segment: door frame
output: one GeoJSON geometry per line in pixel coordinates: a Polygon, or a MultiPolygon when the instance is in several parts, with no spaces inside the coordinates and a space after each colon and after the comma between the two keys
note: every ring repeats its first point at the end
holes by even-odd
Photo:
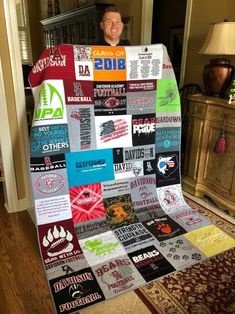
{"type": "MultiPolygon", "coordinates": [[[[20,49],[15,0],[1,0],[1,4],[0,9],[5,18],[5,23],[6,41],[4,44],[9,48],[3,53],[6,53],[6,61],[4,58],[4,62],[8,62],[10,59],[10,65],[11,73],[7,70],[2,69],[1,74],[1,79],[3,82],[4,101],[2,105],[3,107],[5,116],[0,126],[7,132],[9,131],[9,135],[5,139],[1,138],[1,144],[4,143],[4,147],[2,147],[2,155],[5,178],[6,206],[8,212],[14,212],[31,209],[33,205],[30,181],[29,160],[29,139],[26,114],[26,103],[24,89],[23,74],[20,49]],[[13,157],[14,139],[10,134],[10,128],[11,118],[8,112],[9,100],[7,99],[5,87],[5,78],[11,84],[14,92],[13,96],[15,101],[11,106],[15,106],[16,117],[17,121],[17,133],[16,135],[19,142],[21,159],[22,161],[20,165],[22,173],[22,178],[20,178],[24,185],[24,190],[25,192],[23,197],[19,197],[17,186],[16,174],[15,169],[16,165],[13,157]]],[[[5,36],[3,36],[3,40],[5,40],[5,36]]]]}

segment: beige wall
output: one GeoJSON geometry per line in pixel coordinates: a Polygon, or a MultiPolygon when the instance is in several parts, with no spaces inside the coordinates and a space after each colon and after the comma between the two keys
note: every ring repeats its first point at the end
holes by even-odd
{"type": "MultiPolygon", "coordinates": [[[[210,23],[223,21],[226,17],[230,21],[235,21],[235,0],[193,0],[191,20],[190,26],[188,46],[186,64],[186,70],[184,83],[188,83],[193,82],[197,83],[202,84],[202,73],[204,65],[209,63],[209,60],[216,56],[207,56],[198,54],[198,50],[199,51],[206,37],[209,27],[210,23]]],[[[235,57],[228,56],[234,66],[235,64],[235,57]]]]}

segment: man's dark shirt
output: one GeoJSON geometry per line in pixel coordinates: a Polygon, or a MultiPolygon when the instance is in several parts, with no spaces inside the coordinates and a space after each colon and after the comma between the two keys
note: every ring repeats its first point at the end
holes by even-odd
{"type": "MultiPolygon", "coordinates": [[[[118,44],[114,46],[128,46],[130,45],[129,41],[125,40],[120,40],[118,44]]],[[[97,45],[104,46],[112,46],[104,40],[103,38],[97,45]]]]}

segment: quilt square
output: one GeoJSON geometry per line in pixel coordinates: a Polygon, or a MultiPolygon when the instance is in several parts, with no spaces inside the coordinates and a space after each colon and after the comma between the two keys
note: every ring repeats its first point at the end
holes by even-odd
{"type": "Polygon", "coordinates": [[[204,254],[195,247],[190,241],[186,240],[186,238],[182,236],[179,236],[165,241],[163,241],[159,244],[155,244],[158,249],[165,257],[175,268],[177,270],[184,268],[199,262],[205,259],[206,258],[204,254]]]}
{"type": "Polygon", "coordinates": [[[138,219],[133,208],[130,194],[125,194],[118,196],[104,199],[104,205],[106,213],[106,217],[109,225],[111,229],[114,229],[134,223],[138,222],[138,219]]]}
{"type": "Polygon", "coordinates": [[[211,222],[198,212],[196,210],[190,209],[188,209],[177,213],[171,214],[170,213],[170,217],[180,225],[186,230],[189,232],[190,231],[196,229],[201,228],[208,225],[212,224],[211,222]]]}
{"type": "Polygon", "coordinates": [[[69,186],[70,188],[76,186],[96,183],[105,181],[114,180],[113,161],[113,154],[112,149],[103,149],[105,150],[88,151],[80,152],[66,153],[65,158],[66,156],[67,173],[69,186]]]}
{"type": "Polygon", "coordinates": [[[96,136],[97,148],[106,148],[125,147],[132,146],[131,127],[131,115],[119,115],[117,116],[95,116],[95,123],[97,131],[96,136]]]}
{"type": "Polygon", "coordinates": [[[146,282],[149,282],[154,280],[160,277],[175,271],[175,269],[165,258],[154,245],[152,245],[141,249],[140,249],[132,253],[128,254],[129,257],[141,275],[142,275],[146,282]]]}
{"type": "Polygon", "coordinates": [[[204,254],[208,257],[218,254],[235,246],[235,240],[219,228],[214,225],[210,225],[191,231],[184,235],[190,242],[194,245],[204,254]]]}
{"type": "Polygon", "coordinates": [[[126,254],[126,252],[119,241],[118,240],[115,236],[112,231],[107,231],[107,232],[88,238],[80,240],[79,241],[80,244],[85,257],[90,265],[93,266],[107,261],[113,258],[121,256],[126,254]]]}
{"type": "Polygon", "coordinates": [[[136,250],[140,247],[149,243],[155,241],[155,239],[152,235],[152,234],[148,232],[148,230],[144,227],[142,223],[134,223],[128,226],[124,226],[113,231],[115,235],[119,240],[122,244],[127,252],[131,251],[136,250]]]}
{"type": "Polygon", "coordinates": [[[53,297],[55,302],[57,313],[72,313],[90,305],[92,305],[105,300],[103,293],[91,269],[92,268],[84,268],[84,269],[71,274],[69,274],[50,280],[49,283],[53,297]]]}
{"type": "Polygon", "coordinates": [[[133,265],[131,261],[127,255],[124,255],[110,260],[105,263],[96,265],[96,266],[91,267],[101,288],[104,294],[107,299],[118,295],[127,291],[135,289],[139,287],[145,283],[145,281],[133,265]]]}
{"type": "Polygon", "coordinates": [[[81,186],[73,187],[69,189],[70,199],[72,212],[73,222],[77,223],[98,218],[104,217],[106,213],[105,212],[102,196],[101,183],[96,183],[94,184],[90,184],[81,186]]]}
{"type": "Polygon", "coordinates": [[[166,215],[158,218],[154,218],[148,221],[144,221],[143,223],[146,228],[150,231],[159,242],[164,241],[183,234],[186,232],[184,229],[168,216],[166,215]]]}

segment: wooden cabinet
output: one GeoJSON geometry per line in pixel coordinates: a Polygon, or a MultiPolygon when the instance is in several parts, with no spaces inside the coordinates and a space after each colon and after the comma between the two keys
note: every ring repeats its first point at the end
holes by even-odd
{"type": "Polygon", "coordinates": [[[183,189],[193,195],[201,197],[206,196],[210,197],[218,207],[228,211],[230,214],[235,215],[235,105],[229,105],[227,100],[209,97],[198,94],[192,95],[188,98],[190,102],[189,106],[188,121],[185,161],[183,171],[183,189]],[[225,137],[226,143],[225,153],[221,155],[212,151],[218,138],[225,119],[226,119],[225,137]]]}
{"type": "Polygon", "coordinates": [[[76,9],[42,20],[41,23],[43,25],[45,44],[46,48],[52,47],[59,44],[63,43],[76,44],[98,44],[103,37],[103,33],[99,26],[104,9],[108,4],[95,4],[90,6],[76,9]]]}

